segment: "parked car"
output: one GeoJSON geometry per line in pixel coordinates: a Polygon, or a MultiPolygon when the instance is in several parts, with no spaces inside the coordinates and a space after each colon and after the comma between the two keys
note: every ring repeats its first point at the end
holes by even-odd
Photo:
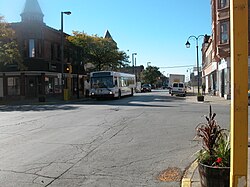
{"type": "Polygon", "coordinates": [[[248,90],[248,105],[250,105],[250,90],[248,90]]]}
{"type": "Polygon", "coordinates": [[[169,90],[169,94],[170,92],[171,96],[176,95],[181,95],[185,97],[186,95],[186,85],[185,87],[184,83],[180,82],[175,82],[172,84],[172,88],[169,90]]]}
{"type": "Polygon", "coordinates": [[[141,88],[141,92],[151,92],[151,85],[149,84],[143,84],[141,88]]]}

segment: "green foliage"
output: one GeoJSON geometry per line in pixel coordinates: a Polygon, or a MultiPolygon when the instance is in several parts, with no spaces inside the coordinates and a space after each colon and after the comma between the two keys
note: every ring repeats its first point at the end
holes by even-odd
{"type": "Polygon", "coordinates": [[[82,61],[86,63],[91,63],[95,66],[95,70],[116,70],[118,67],[123,66],[128,62],[128,57],[126,53],[122,51],[119,51],[119,50],[116,44],[112,39],[99,37],[96,35],[90,36],[85,33],[77,32],[73,32],[73,36],[68,36],[68,40],[75,45],[81,48],[82,52],[82,61]]]}
{"type": "Polygon", "coordinates": [[[160,72],[158,67],[148,66],[150,67],[147,67],[143,73],[143,79],[145,83],[155,84],[161,75],[162,75],[161,72],[160,72]]]}
{"type": "Polygon", "coordinates": [[[202,139],[201,140],[203,145],[203,147],[199,152],[198,157],[198,161],[204,164],[212,166],[223,167],[229,167],[230,165],[230,142],[228,132],[226,129],[222,129],[217,123],[215,119],[216,114],[212,112],[212,108],[210,104],[210,108],[209,115],[205,117],[207,121],[206,123],[199,123],[197,127],[196,128],[197,136],[202,139]]]}
{"type": "Polygon", "coordinates": [[[20,70],[25,69],[24,64],[23,66],[21,56],[19,52],[17,43],[14,38],[15,37],[15,33],[13,29],[11,29],[8,23],[4,22],[4,18],[0,16],[0,69],[3,69],[6,65],[11,64],[18,64],[20,70]]]}

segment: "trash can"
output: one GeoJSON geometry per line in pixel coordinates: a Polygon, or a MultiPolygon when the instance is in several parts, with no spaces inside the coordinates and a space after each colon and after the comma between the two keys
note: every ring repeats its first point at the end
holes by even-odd
{"type": "Polygon", "coordinates": [[[42,95],[38,97],[38,101],[41,102],[45,102],[45,100],[46,100],[44,95],[42,95]]]}
{"type": "Polygon", "coordinates": [[[69,90],[68,89],[64,89],[64,100],[67,101],[69,100],[69,90]]]}

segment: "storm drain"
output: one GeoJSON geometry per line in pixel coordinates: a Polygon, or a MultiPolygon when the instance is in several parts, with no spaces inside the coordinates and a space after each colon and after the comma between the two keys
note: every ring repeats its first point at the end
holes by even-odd
{"type": "Polygon", "coordinates": [[[181,180],[182,174],[181,169],[176,167],[170,167],[165,170],[161,172],[160,173],[157,178],[158,178],[158,180],[166,182],[172,182],[176,181],[177,182],[181,180]]]}

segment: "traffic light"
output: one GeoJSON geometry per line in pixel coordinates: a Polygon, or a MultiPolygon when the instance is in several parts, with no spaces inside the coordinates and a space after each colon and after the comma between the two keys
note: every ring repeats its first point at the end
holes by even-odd
{"type": "Polygon", "coordinates": [[[67,73],[71,74],[72,72],[72,65],[68,64],[67,63],[66,69],[66,73],[67,73]]]}

